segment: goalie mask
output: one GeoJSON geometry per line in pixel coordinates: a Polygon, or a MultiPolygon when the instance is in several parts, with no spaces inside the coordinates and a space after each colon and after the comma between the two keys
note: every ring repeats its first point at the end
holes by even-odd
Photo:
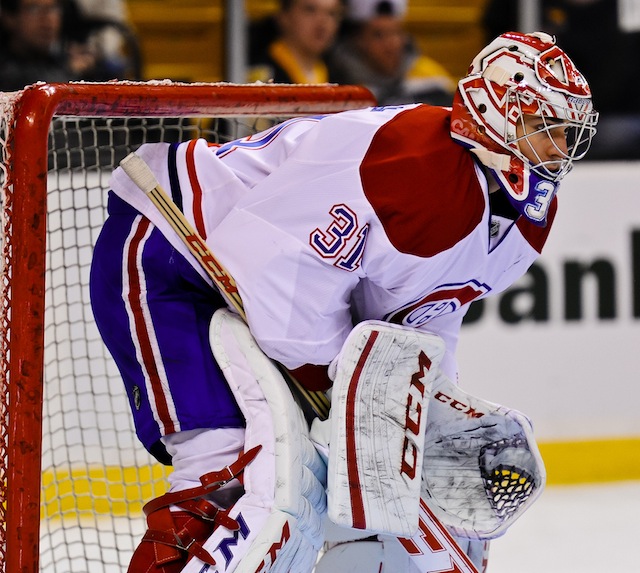
{"type": "Polygon", "coordinates": [[[574,161],[584,157],[595,133],[598,114],[593,110],[590,89],[586,80],[563,51],[556,46],[554,37],[541,32],[526,34],[511,32],[501,35],[488,45],[472,62],[468,75],[459,82],[453,105],[451,124],[451,134],[454,140],[469,148],[492,173],[518,212],[537,225],[545,226],[548,209],[560,181],[571,169],[574,161]],[[541,157],[534,143],[541,132],[546,133],[554,146],[553,159],[541,157]],[[527,116],[540,117],[534,129],[524,123],[527,116]],[[555,130],[563,130],[560,138],[555,130]]]}

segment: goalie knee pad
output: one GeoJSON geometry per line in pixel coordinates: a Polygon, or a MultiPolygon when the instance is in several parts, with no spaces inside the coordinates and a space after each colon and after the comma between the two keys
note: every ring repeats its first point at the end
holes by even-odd
{"type": "Polygon", "coordinates": [[[479,573],[486,573],[487,571],[489,555],[490,541],[486,540],[482,540],[456,537],[456,541],[461,549],[467,556],[479,573]]]}
{"type": "Polygon", "coordinates": [[[331,546],[324,551],[315,568],[315,573],[396,573],[400,572],[407,573],[420,573],[419,569],[412,563],[408,555],[393,537],[379,535],[364,539],[339,543],[331,546]]]}
{"type": "Polygon", "coordinates": [[[488,560],[489,542],[464,538],[457,539],[461,551],[465,553],[469,561],[452,560],[450,554],[443,550],[436,538],[426,535],[431,551],[428,555],[426,551],[418,559],[414,559],[405,546],[396,538],[388,535],[374,534],[357,530],[348,530],[329,523],[327,529],[327,538],[325,549],[316,566],[314,573],[419,573],[425,571],[486,573],[488,560]]]}
{"type": "Polygon", "coordinates": [[[395,537],[385,535],[373,534],[359,530],[344,528],[328,522],[327,527],[327,538],[323,552],[313,573],[419,573],[420,569],[412,562],[408,554],[395,537]]]}

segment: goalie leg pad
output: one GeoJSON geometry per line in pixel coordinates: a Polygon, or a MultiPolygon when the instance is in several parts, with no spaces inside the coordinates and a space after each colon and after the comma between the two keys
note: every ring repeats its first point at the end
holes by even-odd
{"type": "Polygon", "coordinates": [[[326,539],[323,552],[316,566],[315,573],[424,573],[424,570],[414,564],[409,553],[404,549],[397,538],[386,535],[376,534],[361,530],[343,528],[327,520],[326,527],[326,539]]]}
{"type": "Polygon", "coordinates": [[[455,540],[459,546],[465,553],[479,573],[487,573],[488,563],[489,559],[490,541],[457,537],[455,540]]]}
{"type": "Polygon", "coordinates": [[[369,538],[332,544],[327,548],[319,560],[314,573],[421,573],[419,569],[413,564],[407,553],[398,542],[396,538],[380,535],[376,535],[369,538]]]}
{"type": "Polygon", "coordinates": [[[412,536],[418,529],[420,486],[427,408],[433,376],[444,354],[444,343],[438,336],[378,321],[366,321],[354,327],[335,363],[335,379],[332,391],[332,405],[329,423],[328,493],[329,517],[334,523],[347,527],[397,535],[412,536]]]}
{"type": "Polygon", "coordinates": [[[272,361],[262,353],[245,324],[237,316],[226,310],[218,310],[212,319],[210,333],[212,349],[246,420],[245,439],[245,453],[259,446],[259,452],[244,470],[243,479],[245,493],[228,511],[228,515],[238,526],[220,524],[201,545],[212,557],[216,564],[210,564],[194,555],[185,566],[182,573],[212,573],[216,572],[257,573],[311,572],[324,539],[323,520],[326,510],[325,484],[326,468],[309,439],[307,424],[301,411],[293,399],[284,379],[272,361]]]}
{"type": "Polygon", "coordinates": [[[542,492],[545,481],[545,469],[528,418],[519,412],[478,398],[465,392],[440,373],[434,383],[428,412],[422,480],[422,497],[436,516],[454,535],[475,539],[490,539],[500,536],[525,511],[542,492]]]}

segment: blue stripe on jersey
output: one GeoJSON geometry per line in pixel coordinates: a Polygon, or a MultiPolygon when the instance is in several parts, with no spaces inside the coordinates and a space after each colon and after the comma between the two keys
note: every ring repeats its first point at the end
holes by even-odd
{"type": "Polygon", "coordinates": [[[180,211],[183,212],[183,206],[182,197],[177,170],[177,150],[180,143],[174,143],[170,145],[168,156],[168,171],[169,175],[172,199],[180,211]]]}
{"type": "Polygon", "coordinates": [[[296,122],[303,121],[318,121],[327,116],[321,115],[319,116],[309,116],[289,119],[263,132],[251,136],[229,142],[219,147],[216,151],[216,155],[220,157],[225,155],[234,149],[239,147],[253,149],[265,147],[283,131],[287,127],[296,122]]]}

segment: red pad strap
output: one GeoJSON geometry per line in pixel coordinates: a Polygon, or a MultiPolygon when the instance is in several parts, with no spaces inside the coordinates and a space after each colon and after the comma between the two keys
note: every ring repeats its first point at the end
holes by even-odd
{"type": "MultiPolygon", "coordinates": [[[[154,543],[157,564],[162,564],[181,558],[184,551],[211,565],[216,565],[215,559],[203,547],[195,538],[208,538],[213,528],[204,522],[195,518],[189,518],[179,530],[174,527],[172,517],[168,516],[172,523],[172,528],[163,530],[149,528],[143,537],[143,541],[154,543]]],[[[156,513],[171,513],[167,508],[156,513]]]]}
{"type": "Polygon", "coordinates": [[[225,467],[223,470],[211,472],[201,476],[200,480],[204,487],[209,491],[214,491],[218,489],[223,485],[227,483],[244,471],[245,467],[254,459],[262,448],[262,445],[258,445],[243,454],[233,463],[225,467]]]}
{"type": "Polygon", "coordinates": [[[170,492],[163,495],[148,502],[143,508],[144,513],[148,516],[152,513],[164,507],[168,507],[172,505],[182,505],[183,502],[201,497],[218,489],[239,475],[256,456],[263,446],[258,445],[243,454],[234,462],[221,470],[208,473],[204,475],[199,479],[203,485],[175,492],[170,492]]]}
{"type": "Polygon", "coordinates": [[[202,485],[177,492],[169,492],[145,504],[143,511],[147,517],[148,529],[142,541],[153,543],[156,563],[160,565],[183,558],[184,552],[190,554],[211,565],[215,565],[215,560],[202,546],[198,540],[207,539],[217,526],[221,525],[232,531],[239,529],[239,523],[230,517],[227,510],[223,510],[203,497],[218,489],[242,473],[248,464],[256,457],[262,446],[258,445],[241,455],[236,461],[219,471],[211,472],[200,477],[202,485]],[[169,506],[176,506],[186,511],[176,512],[170,511],[169,506]]]}

